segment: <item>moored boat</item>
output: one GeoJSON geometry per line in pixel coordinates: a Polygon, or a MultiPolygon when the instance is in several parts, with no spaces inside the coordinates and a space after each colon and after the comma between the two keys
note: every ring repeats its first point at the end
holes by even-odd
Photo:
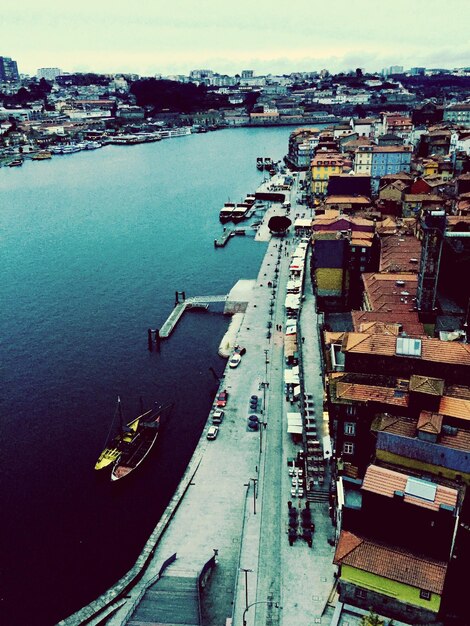
{"type": "Polygon", "coordinates": [[[18,158],[11,161],[7,164],[9,167],[13,167],[22,166],[23,164],[23,160],[22,158],[18,158]]]}
{"type": "Polygon", "coordinates": [[[264,161],[263,157],[257,157],[256,163],[257,169],[262,170],[264,167],[264,161]]]}
{"type": "Polygon", "coordinates": [[[227,202],[223,205],[225,206],[220,210],[219,215],[219,219],[223,224],[231,219],[232,213],[235,207],[235,203],[227,202]]]}
{"type": "Polygon", "coordinates": [[[136,424],[135,430],[131,428],[126,438],[121,441],[120,450],[120,454],[114,464],[111,474],[111,481],[117,481],[127,476],[135,470],[144,460],[148,455],[156,442],[159,432],[161,418],[164,412],[171,409],[172,405],[167,405],[164,407],[157,407],[149,410],[141,415],[135,420],[136,424]]]}
{"type": "Polygon", "coordinates": [[[49,151],[46,150],[42,150],[32,156],[32,160],[42,160],[51,159],[53,154],[49,151]]]}
{"type": "Polygon", "coordinates": [[[118,397],[117,406],[111,427],[110,433],[113,427],[117,416],[119,419],[119,432],[111,440],[107,442],[95,465],[95,470],[101,470],[106,468],[115,463],[121,455],[121,446],[126,439],[130,440],[137,430],[138,420],[140,418],[136,418],[127,424],[123,424],[122,411],[120,397],[118,397]]]}
{"type": "Polygon", "coordinates": [[[235,223],[242,221],[246,216],[248,212],[250,207],[245,203],[240,203],[235,205],[235,207],[232,212],[231,216],[231,220],[235,223]]]}

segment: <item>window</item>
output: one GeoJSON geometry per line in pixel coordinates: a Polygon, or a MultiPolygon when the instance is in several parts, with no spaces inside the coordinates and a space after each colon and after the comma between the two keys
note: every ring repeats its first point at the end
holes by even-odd
{"type": "Polygon", "coordinates": [[[345,422],[344,425],[344,434],[354,436],[355,434],[356,428],[356,424],[353,422],[345,422]]]}
{"type": "Polygon", "coordinates": [[[352,416],[356,415],[356,407],[354,406],[347,406],[346,409],[346,414],[350,416],[352,416]]]}
{"type": "Polygon", "coordinates": [[[343,447],[343,453],[346,454],[350,454],[350,455],[354,454],[354,444],[349,442],[344,442],[343,447]]]}
{"type": "Polygon", "coordinates": [[[367,596],[367,591],[361,588],[356,588],[355,591],[355,596],[358,598],[360,598],[365,599],[367,596]]]}
{"type": "Polygon", "coordinates": [[[420,590],[420,597],[421,599],[430,600],[431,598],[431,592],[426,590],[422,590],[424,589],[420,590]]]}

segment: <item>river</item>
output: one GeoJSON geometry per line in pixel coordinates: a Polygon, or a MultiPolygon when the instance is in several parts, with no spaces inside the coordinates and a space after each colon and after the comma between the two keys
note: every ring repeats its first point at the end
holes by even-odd
{"type": "Polygon", "coordinates": [[[0,556],[0,624],[7,626],[50,626],[95,598],[130,568],[174,492],[203,429],[217,385],[209,368],[222,373],[225,363],[216,352],[229,320],[212,312],[187,314],[159,353],[147,351],[147,328],[160,327],[173,307],[175,290],[185,290],[188,295],[225,294],[239,278],[255,278],[266,247],[249,237],[234,237],[224,249],[214,249],[213,239],[220,234],[219,209],[226,200],[240,201],[260,184],[264,175],[256,170],[256,156],[284,157],[292,127],[226,130],[133,146],[112,146],[0,170],[1,385],[0,408],[0,556]],[[155,449],[142,467],[122,484],[111,484],[92,469],[105,441],[120,394],[125,418],[137,415],[141,395],[145,403],[175,401],[173,416],[164,424],[155,449]]]}

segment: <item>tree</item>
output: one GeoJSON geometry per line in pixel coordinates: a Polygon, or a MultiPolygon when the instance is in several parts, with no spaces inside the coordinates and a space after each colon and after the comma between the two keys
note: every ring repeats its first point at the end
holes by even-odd
{"type": "Polygon", "coordinates": [[[361,68],[356,68],[355,73],[357,78],[363,78],[363,72],[361,68]]]}
{"type": "Polygon", "coordinates": [[[368,615],[362,617],[360,624],[360,626],[383,626],[384,622],[379,616],[375,613],[371,609],[368,615]]]}

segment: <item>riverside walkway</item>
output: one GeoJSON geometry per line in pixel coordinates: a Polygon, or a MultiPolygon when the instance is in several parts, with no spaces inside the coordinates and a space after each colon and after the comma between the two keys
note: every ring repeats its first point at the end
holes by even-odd
{"type": "MultiPolygon", "coordinates": [[[[164,575],[183,581],[196,578],[210,558],[215,555],[217,563],[200,594],[200,624],[207,626],[243,626],[309,626],[329,623],[325,610],[334,588],[333,548],[329,544],[334,533],[328,514],[328,504],[321,502],[310,503],[316,528],[312,548],[302,539],[290,545],[288,539],[288,501],[301,509],[307,500],[292,498],[287,460],[302,450],[302,442],[296,443],[287,431],[287,413],[292,410],[284,392],[284,337],[285,317],[284,302],[289,275],[290,255],[295,246],[292,235],[282,241],[271,239],[265,223],[257,232],[257,239],[270,242],[252,291],[237,338],[239,344],[247,348],[238,369],[226,369],[220,388],[228,391],[228,401],[217,440],[209,441],[205,438],[209,421],[176,494],[154,532],[133,571],[100,599],[61,623],[67,626],[82,624],[117,626],[155,624],[155,615],[143,611],[141,601],[150,592],[163,565],[169,562],[164,575]],[[257,414],[262,427],[255,433],[247,425],[252,395],[258,396],[257,414]]],[[[304,377],[315,402],[321,402],[321,369],[318,357],[316,322],[313,293],[307,292],[301,317],[306,341],[302,346],[304,377]]],[[[170,610],[165,621],[160,615],[158,623],[174,624],[170,610]]],[[[271,207],[270,214],[282,212],[280,205],[271,207]]]]}

